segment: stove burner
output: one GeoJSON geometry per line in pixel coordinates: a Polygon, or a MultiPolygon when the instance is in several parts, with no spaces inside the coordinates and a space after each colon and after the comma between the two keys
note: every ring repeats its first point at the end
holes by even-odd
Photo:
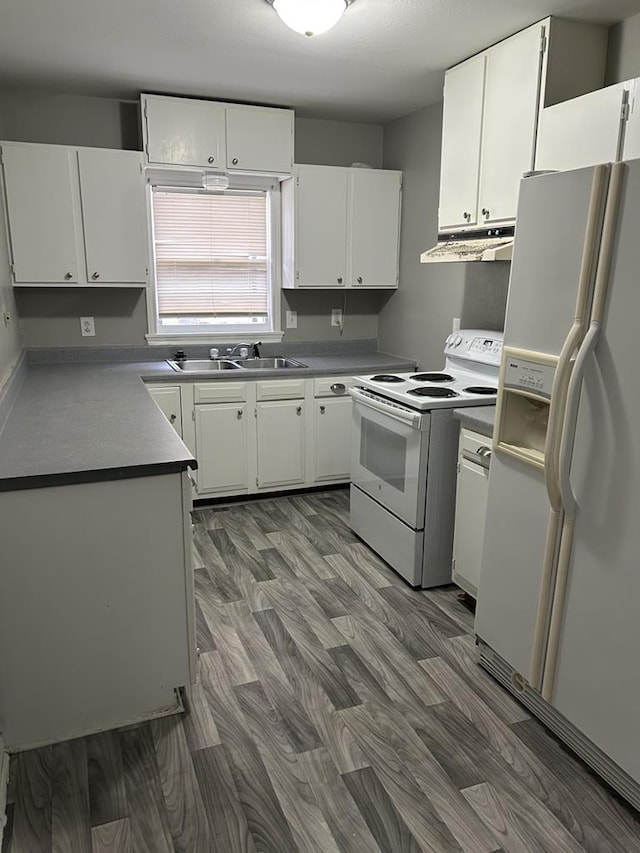
{"type": "Polygon", "coordinates": [[[495,387],[485,386],[471,386],[464,389],[465,392],[478,395],[493,395],[497,394],[497,390],[495,387]]]}
{"type": "Polygon", "coordinates": [[[400,383],[404,381],[402,378],[396,375],[384,374],[372,376],[370,381],[374,381],[386,383],[400,383]]]}
{"type": "Polygon", "coordinates": [[[438,387],[419,387],[406,392],[409,394],[422,397],[443,398],[452,398],[457,397],[460,395],[451,389],[438,387]]]}
{"type": "Polygon", "coordinates": [[[447,382],[454,381],[454,376],[444,373],[427,372],[429,373],[421,373],[415,374],[409,377],[411,380],[419,382],[447,382]]]}

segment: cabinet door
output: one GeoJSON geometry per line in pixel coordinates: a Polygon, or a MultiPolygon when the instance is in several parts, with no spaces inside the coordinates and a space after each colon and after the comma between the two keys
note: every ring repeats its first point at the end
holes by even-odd
{"type": "Polygon", "coordinates": [[[303,400],[262,402],[257,404],[257,444],[258,466],[258,486],[263,489],[288,485],[302,484],[305,480],[305,408],[303,400]]]}
{"type": "Polygon", "coordinates": [[[615,161],[619,158],[622,127],[623,99],[626,95],[626,84],[617,84],[547,108],[541,112],[536,151],[536,169],[561,171],[586,167],[605,162],[615,161]]]}
{"type": "Polygon", "coordinates": [[[622,160],[640,159],[640,77],[627,84],[629,91],[629,116],[625,132],[624,144],[622,156],[622,160]]]}
{"type": "Polygon", "coordinates": [[[345,286],[347,273],[346,265],[347,243],[347,196],[348,170],[344,168],[316,166],[299,166],[297,178],[296,242],[297,246],[296,283],[300,287],[336,287],[345,286]]]}
{"type": "Polygon", "coordinates": [[[462,457],[459,464],[457,488],[453,556],[454,560],[453,573],[453,581],[472,596],[477,596],[481,565],[487,502],[489,470],[462,457]]]}
{"type": "Polygon", "coordinates": [[[485,54],[472,58],[448,71],[445,76],[439,213],[439,230],[476,224],[479,174],[485,77],[485,54]]]}
{"type": "Polygon", "coordinates": [[[350,276],[352,285],[356,287],[396,287],[398,282],[398,266],[401,178],[400,173],[378,170],[355,169],[350,172],[350,219],[351,253],[350,276]]]}
{"type": "Polygon", "coordinates": [[[143,102],[146,136],[146,149],[150,163],[211,167],[215,169],[224,169],[226,164],[225,128],[226,116],[225,104],[186,99],[145,96],[143,102]]]}
{"type": "Polygon", "coordinates": [[[147,267],[147,241],[145,196],[141,154],[133,151],[85,149],[78,151],[80,183],[87,275],[87,280],[98,283],[145,283],[147,267]]]}
{"type": "Polygon", "coordinates": [[[246,408],[245,404],[218,404],[195,406],[196,455],[198,462],[198,493],[213,492],[233,492],[246,490],[248,483],[247,457],[248,433],[246,408]]]}
{"type": "Polygon", "coordinates": [[[350,477],[352,406],[351,397],[314,399],[314,482],[331,481],[348,481],[350,477]]]}
{"type": "Polygon", "coordinates": [[[286,110],[274,110],[260,108],[229,106],[226,113],[227,133],[227,167],[231,169],[285,173],[291,173],[293,166],[293,112],[286,110]]]}
{"type": "Polygon", "coordinates": [[[520,181],[524,172],[533,168],[537,123],[542,55],[541,50],[542,26],[535,25],[490,49],[487,53],[484,117],[481,156],[479,202],[479,224],[515,219],[520,181]]]}
{"type": "Polygon", "coordinates": [[[148,391],[162,412],[172,425],[178,434],[182,437],[181,396],[180,386],[165,385],[159,386],[147,386],[148,391]]]}
{"type": "Polygon", "coordinates": [[[2,157],[15,283],[74,283],[78,281],[78,264],[76,234],[78,212],[74,203],[77,181],[75,150],[63,147],[6,145],[2,147],[2,157]]]}

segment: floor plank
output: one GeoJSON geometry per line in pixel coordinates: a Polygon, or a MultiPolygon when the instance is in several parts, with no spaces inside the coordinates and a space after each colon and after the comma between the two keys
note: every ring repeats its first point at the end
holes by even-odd
{"type": "Polygon", "coordinates": [[[134,853],[132,843],[130,822],[128,818],[125,818],[93,827],[91,831],[91,849],[92,853],[134,853]]]}
{"type": "Polygon", "coordinates": [[[91,848],[91,830],[88,783],[87,745],[85,740],[79,739],[57,744],[52,747],[52,853],[83,853],[91,848]]]}
{"type": "Polygon", "coordinates": [[[115,732],[105,732],[89,736],[86,741],[90,814],[92,826],[114,822],[127,817],[128,813],[119,737],[115,732]]]}

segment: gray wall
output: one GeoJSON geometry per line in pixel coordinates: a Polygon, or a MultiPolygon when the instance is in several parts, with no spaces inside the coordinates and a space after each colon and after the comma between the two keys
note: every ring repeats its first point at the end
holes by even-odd
{"type": "Polygon", "coordinates": [[[403,356],[417,359],[422,367],[433,368],[442,365],[444,340],[451,329],[453,317],[461,318],[463,327],[501,329],[503,325],[510,265],[504,263],[466,264],[419,264],[419,254],[436,243],[442,122],[442,103],[420,110],[386,125],[384,131],[384,167],[392,169],[400,169],[404,172],[400,267],[400,286],[383,307],[379,316],[379,340],[381,349],[403,356]]]}
{"type": "MultiPolygon", "coordinates": [[[[16,290],[20,326],[26,346],[109,346],[145,344],[146,306],[143,291],[115,289],[101,291],[57,289],[16,290]],[[95,317],[96,337],[81,338],[79,316],[95,317]]],[[[0,91],[0,138],[20,141],[104,147],[139,148],[138,108],[136,104],[109,99],[26,91],[5,91],[0,91]]],[[[349,165],[354,161],[367,162],[379,168],[382,164],[382,126],[301,118],[296,120],[296,161],[328,165],[349,165]]],[[[282,304],[284,329],[284,312],[288,307],[298,311],[298,328],[285,331],[285,341],[324,340],[339,337],[339,329],[330,325],[330,309],[342,306],[343,294],[338,291],[284,293],[282,304]]],[[[376,338],[378,333],[378,313],[383,296],[376,292],[349,294],[343,339],[376,338]]]]}
{"type": "Polygon", "coordinates": [[[607,84],[611,84],[640,76],[640,13],[610,28],[606,80],[607,84]]]}

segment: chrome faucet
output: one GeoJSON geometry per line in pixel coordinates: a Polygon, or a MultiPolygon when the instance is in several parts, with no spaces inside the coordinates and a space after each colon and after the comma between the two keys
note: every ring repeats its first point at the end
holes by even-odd
{"type": "Polygon", "coordinates": [[[251,344],[247,343],[240,343],[233,346],[234,347],[227,348],[227,356],[231,357],[235,356],[237,351],[240,358],[259,358],[260,356],[259,346],[261,345],[262,341],[258,341],[251,344]],[[251,356],[248,355],[251,350],[251,356]]]}

